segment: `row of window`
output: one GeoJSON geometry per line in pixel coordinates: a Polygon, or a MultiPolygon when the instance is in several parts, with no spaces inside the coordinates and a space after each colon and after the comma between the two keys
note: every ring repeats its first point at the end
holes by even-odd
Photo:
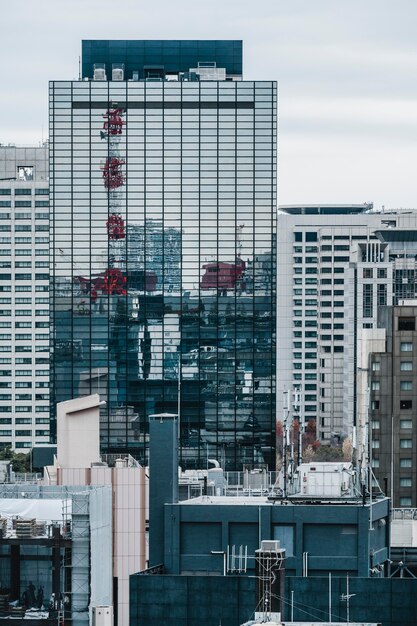
{"type": "MultiPolygon", "coordinates": [[[[33,244],[33,237],[15,237],[14,242],[16,244],[33,244]]],[[[35,237],[34,244],[44,243],[49,244],[49,236],[43,236],[41,237],[35,237]]],[[[0,237],[0,243],[12,244],[11,237],[0,237]]]]}
{"type": "MultiPolygon", "coordinates": [[[[409,419],[401,419],[400,422],[400,429],[412,429],[413,427],[413,421],[409,419]]],[[[377,430],[381,429],[380,428],[380,420],[372,420],[372,429],[377,430]]]]}
{"type": "MultiPolygon", "coordinates": [[[[26,292],[32,292],[33,290],[32,285],[16,285],[13,291],[17,293],[26,292]]],[[[35,285],[35,292],[49,292],[49,285],[35,285]]],[[[12,290],[11,285],[0,285],[0,293],[10,293],[12,290]]]]}
{"type": "MultiPolygon", "coordinates": [[[[14,232],[32,232],[33,230],[32,225],[20,224],[14,224],[14,232]]],[[[50,228],[48,224],[35,224],[35,232],[49,232],[50,228]]],[[[12,224],[0,224],[0,232],[12,232],[12,224]]],[[[28,241],[24,241],[26,242],[21,243],[28,243],[28,241]]],[[[30,240],[32,238],[27,238],[30,240]]]]}
{"type": "MultiPolygon", "coordinates": [[[[28,208],[32,207],[32,203],[29,199],[29,201],[21,201],[15,200],[14,204],[13,206],[16,208],[28,208]]],[[[49,206],[49,201],[35,201],[35,206],[36,208],[47,207],[49,206]]],[[[0,207],[8,208],[12,208],[12,205],[11,201],[8,201],[0,200],[0,207]]]]}
{"type": "MultiPolygon", "coordinates": [[[[14,195],[32,195],[32,188],[14,188],[14,195]]],[[[35,188],[34,192],[36,196],[37,195],[49,195],[49,188],[35,188]]],[[[0,195],[12,195],[12,188],[0,188],[0,195]]]]}
{"type": "MultiPolygon", "coordinates": [[[[13,216],[15,220],[31,220],[33,216],[33,213],[14,213],[13,216]]],[[[35,220],[49,220],[49,213],[34,213],[35,220]]],[[[12,213],[0,213],[0,220],[10,220],[12,217],[12,213]]],[[[27,203],[23,202],[19,206],[25,206],[30,207],[30,202],[27,203]]],[[[16,203],[15,206],[18,206],[16,203]]]]}
{"type": "MultiPolygon", "coordinates": [[[[8,389],[12,388],[12,386],[16,389],[21,389],[23,388],[28,389],[32,389],[32,382],[28,381],[15,381],[13,385],[10,381],[0,381],[0,389],[8,389]]],[[[38,381],[34,384],[36,388],[49,388],[49,382],[38,381]]]]}
{"type": "MultiPolygon", "coordinates": [[[[31,432],[30,430],[15,430],[14,432],[14,436],[19,437],[30,437],[32,433],[31,432]]],[[[49,436],[49,430],[35,430],[35,436],[49,436]]],[[[0,437],[11,437],[12,435],[12,431],[10,430],[1,430],[0,428],[0,437]]],[[[32,445],[28,446],[26,447],[32,447],[30,446],[32,445]]]]}

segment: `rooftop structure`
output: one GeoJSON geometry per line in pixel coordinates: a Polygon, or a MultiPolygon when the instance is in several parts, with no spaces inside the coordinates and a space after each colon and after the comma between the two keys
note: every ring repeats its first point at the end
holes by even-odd
{"type": "Polygon", "coordinates": [[[363,204],[330,204],[316,205],[312,204],[300,205],[279,205],[279,211],[292,215],[342,215],[357,214],[370,211],[374,208],[372,203],[365,203],[363,204]]]}
{"type": "Polygon", "coordinates": [[[82,78],[94,79],[96,70],[102,67],[107,80],[155,80],[172,79],[180,74],[188,75],[192,73],[199,77],[200,71],[204,80],[204,73],[210,72],[209,77],[219,80],[218,74],[213,75],[213,69],[218,68],[225,68],[225,78],[242,78],[242,40],[82,40],[82,78]]]}

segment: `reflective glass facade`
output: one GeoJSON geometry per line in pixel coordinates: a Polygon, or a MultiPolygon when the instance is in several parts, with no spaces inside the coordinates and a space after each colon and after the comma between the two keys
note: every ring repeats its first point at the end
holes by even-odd
{"type": "Polygon", "coordinates": [[[53,359],[51,379],[55,402],[97,391],[107,403],[101,415],[102,448],[108,451],[128,451],[145,463],[148,445],[148,415],[164,412],[177,413],[180,398],[181,463],[187,467],[204,467],[208,458],[216,458],[228,469],[241,468],[242,463],[264,462],[274,466],[275,426],[275,390],[276,86],[274,82],[223,81],[197,82],[139,81],[117,82],[51,82],[50,87],[51,260],[52,264],[51,304],[53,359]]]}

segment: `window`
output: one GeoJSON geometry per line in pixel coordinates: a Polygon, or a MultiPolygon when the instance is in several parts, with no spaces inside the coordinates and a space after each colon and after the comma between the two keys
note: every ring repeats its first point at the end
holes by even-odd
{"type": "Polygon", "coordinates": [[[405,391],[411,391],[412,389],[412,381],[400,381],[400,390],[405,391]]]}
{"type": "Polygon", "coordinates": [[[301,242],[303,240],[302,236],[302,232],[294,232],[294,240],[297,242],[301,242]]]}
{"type": "Polygon", "coordinates": [[[49,189],[47,188],[39,188],[35,189],[35,195],[49,195],[49,189]]]}
{"type": "Polygon", "coordinates": [[[400,448],[403,449],[411,449],[412,447],[412,439],[400,439],[400,448]]]}
{"type": "Polygon", "coordinates": [[[412,459],[410,458],[403,458],[401,459],[400,460],[400,468],[411,468],[412,466],[412,459]]]}
{"type": "Polygon", "coordinates": [[[364,268],[363,271],[363,278],[369,278],[367,279],[373,278],[373,269],[371,268],[364,268]]]}
{"type": "Polygon", "coordinates": [[[14,192],[15,194],[15,196],[20,195],[31,195],[31,189],[29,188],[24,188],[26,189],[20,188],[16,188],[14,192]]]}
{"type": "Polygon", "coordinates": [[[371,427],[372,425],[372,429],[377,430],[381,429],[380,428],[380,421],[378,420],[372,420],[371,427]]]}
{"type": "Polygon", "coordinates": [[[49,205],[49,200],[39,200],[41,201],[36,200],[35,203],[35,207],[48,207],[49,205]]]}
{"type": "Polygon", "coordinates": [[[411,478],[400,478],[400,487],[412,487],[412,485],[411,478]]]}
{"type": "Polygon", "coordinates": [[[398,320],[398,330],[401,331],[415,331],[415,317],[399,317],[398,320]]]}
{"type": "Polygon", "coordinates": [[[11,189],[0,189],[0,195],[11,195],[11,189]]]}
{"type": "Polygon", "coordinates": [[[363,317],[366,318],[372,317],[373,313],[373,284],[363,284],[363,317]]]}
{"type": "Polygon", "coordinates": [[[412,420],[402,420],[404,419],[400,420],[400,428],[403,429],[412,429],[412,420]]]}
{"type": "Polygon", "coordinates": [[[372,449],[379,449],[380,447],[380,441],[377,439],[373,439],[372,442],[372,449]]]}
{"type": "Polygon", "coordinates": [[[377,287],[377,300],[378,306],[385,306],[387,303],[387,285],[385,284],[378,284],[377,287]]]}
{"type": "Polygon", "coordinates": [[[372,362],[372,371],[380,371],[380,363],[379,361],[376,361],[372,362]]]}
{"type": "Polygon", "coordinates": [[[317,232],[306,232],[305,235],[305,241],[308,242],[316,242],[317,240],[317,232]]]}
{"type": "Polygon", "coordinates": [[[379,268],[377,271],[377,277],[381,279],[383,279],[387,278],[387,269],[383,268],[379,268]]]}
{"type": "Polygon", "coordinates": [[[400,410],[408,410],[412,409],[412,400],[408,400],[400,399],[400,410]]]}
{"type": "Polygon", "coordinates": [[[380,406],[380,401],[378,400],[373,400],[371,404],[372,410],[379,410],[380,406]]]}
{"type": "MultiPolygon", "coordinates": [[[[15,201],[15,207],[18,208],[27,208],[31,207],[31,202],[30,200],[27,200],[23,201],[15,201]]],[[[30,213],[26,214],[21,214],[27,216],[24,218],[20,218],[23,219],[30,219],[31,215],[30,213]]],[[[17,217],[16,215],[16,219],[18,219],[17,217]]]]}
{"type": "Polygon", "coordinates": [[[372,381],[371,385],[371,389],[374,391],[379,391],[380,389],[380,382],[378,381],[372,381]]]}
{"type": "Polygon", "coordinates": [[[371,464],[373,468],[379,468],[380,466],[380,462],[378,458],[372,458],[372,462],[371,464]]]}
{"type": "Polygon", "coordinates": [[[411,507],[412,503],[412,501],[411,497],[401,497],[400,500],[400,506],[403,507],[411,507]]]}
{"type": "Polygon", "coordinates": [[[401,342],[400,345],[400,350],[404,352],[412,352],[412,347],[413,349],[412,343],[408,342],[401,342]]]}
{"type": "Polygon", "coordinates": [[[412,371],[412,362],[410,361],[402,361],[400,364],[400,371],[412,371]]]}

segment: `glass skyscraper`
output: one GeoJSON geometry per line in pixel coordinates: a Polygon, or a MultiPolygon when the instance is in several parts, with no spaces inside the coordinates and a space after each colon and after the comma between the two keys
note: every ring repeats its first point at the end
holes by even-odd
{"type": "Polygon", "coordinates": [[[276,82],[241,80],[241,42],[227,41],[205,42],[83,42],[83,80],[50,82],[50,116],[51,240],[52,268],[51,301],[53,357],[51,379],[55,402],[90,393],[99,393],[106,403],[101,416],[102,449],[111,452],[127,451],[146,463],[149,414],[180,412],[181,463],[184,467],[205,467],[208,458],[217,458],[226,469],[241,469],[243,463],[275,463],[276,102],[276,82]]]}

